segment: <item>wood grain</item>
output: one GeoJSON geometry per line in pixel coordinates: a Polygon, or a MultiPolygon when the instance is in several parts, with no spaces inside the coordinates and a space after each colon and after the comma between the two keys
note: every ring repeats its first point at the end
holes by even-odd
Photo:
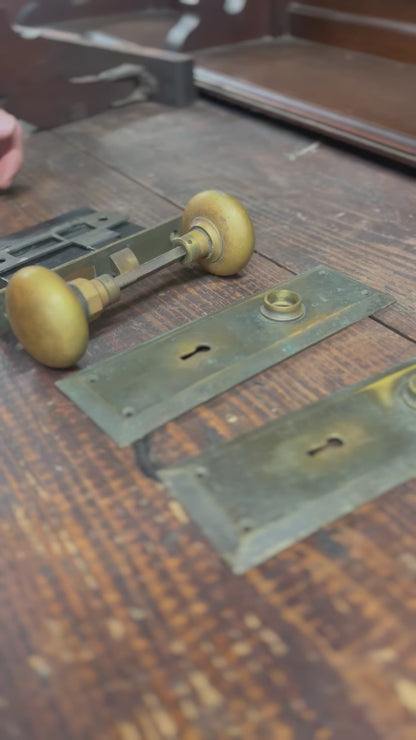
{"type": "MultiPolygon", "coordinates": [[[[233,738],[276,740],[411,740],[415,733],[416,650],[414,632],[416,555],[414,482],[393,491],[241,577],[232,576],[175,500],[137,467],[132,449],[120,450],[54,387],[61,374],[37,366],[9,337],[1,343],[0,508],[1,554],[0,723],[2,740],[226,740],[233,738]]],[[[243,195],[257,221],[260,250],[290,240],[271,205],[279,191],[296,225],[301,199],[313,180],[308,154],[291,162],[285,155],[306,146],[302,137],[203,104],[196,107],[187,123],[177,114],[159,113],[140,123],[109,115],[56,134],[39,134],[29,142],[26,165],[17,188],[0,199],[1,228],[4,234],[80,204],[103,208],[125,208],[144,226],[177,212],[171,201],[183,202],[189,190],[216,183],[243,195]],[[188,156],[197,139],[200,146],[200,170],[188,156]],[[120,159],[121,140],[130,148],[131,165],[120,159]]],[[[182,417],[154,434],[142,455],[155,467],[177,461],[307,402],[415,354],[415,343],[369,318],[182,417]]],[[[286,277],[289,271],[258,253],[248,269],[238,279],[222,280],[177,266],[128,289],[121,305],[95,325],[84,366],[213,310],[286,277]]],[[[400,175],[322,146],[315,169],[316,223],[327,223],[327,199],[349,199],[355,210],[367,186],[377,203],[385,189],[390,193],[391,215],[405,189],[400,175]]],[[[298,250],[297,232],[292,232],[292,251],[298,250]]]]}
{"type": "Polygon", "coordinates": [[[334,146],[300,132],[222,107],[200,102],[187,111],[161,114],[152,119],[134,122],[127,111],[117,117],[118,128],[111,132],[111,122],[116,120],[113,114],[60,129],[59,135],[74,141],[78,146],[137,181],[182,205],[196,192],[211,187],[220,187],[242,199],[254,218],[258,251],[293,272],[299,272],[322,263],[328,264],[393,295],[397,303],[377,315],[381,320],[411,338],[416,338],[416,301],[414,288],[415,252],[415,208],[416,188],[414,175],[404,169],[394,168],[381,160],[366,158],[351,150],[334,146]]]}

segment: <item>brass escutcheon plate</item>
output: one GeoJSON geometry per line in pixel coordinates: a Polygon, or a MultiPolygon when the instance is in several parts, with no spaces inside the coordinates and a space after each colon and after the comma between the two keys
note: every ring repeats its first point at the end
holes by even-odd
{"type": "Polygon", "coordinates": [[[206,316],[75,374],[57,383],[58,388],[66,395],[120,446],[126,446],[142,438],[154,429],[213,397],[260,372],[356,322],[393,302],[391,296],[384,294],[329,268],[318,267],[249,298],[233,304],[222,311],[206,316]],[[276,289],[292,292],[301,297],[304,313],[296,320],[279,322],[262,314],[265,296],[276,289]]]}
{"type": "Polygon", "coordinates": [[[302,408],[178,466],[159,471],[159,476],[173,495],[182,503],[235,573],[239,574],[264,561],[327,524],[394,487],[416,476],[416,358],[332,395],[323,400],[302,408]]]}

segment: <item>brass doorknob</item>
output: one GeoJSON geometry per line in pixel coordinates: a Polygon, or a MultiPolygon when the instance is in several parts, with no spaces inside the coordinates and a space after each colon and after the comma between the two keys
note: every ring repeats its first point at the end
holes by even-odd
{"type": "Polygon", "coordinates": [[[184,210],[182,222],[183,236],[176,239],[175,243],[181,243],[189,254],[186,261],[193,262],[197,260],[202,268],[211,273],[220,276],[230,276],[238,273],[247,265],[253,253],[255,244],[254,230],[248,213],[240,202],[231,195],[218,191],[211,190],[202,192],[196,195],[189,201],[184,210]],[[191,242],[198,233],[204,235],[203,250],[194,253],[191,242]],[[206,247],[206,235],[208,235],[210,243],[208,251],[206,247]]]}
{"type": "Polygon", "coordinates": [[[198,263],[202,268],[215,275],[225,276],[237,273],[249,262],[254,249],[254,231],[249,216],[240,202],[231,196],[217,191],[206,191],[193,197],[184,209],[182,228],[183,234],[171,238],[171,248],[161,255],[141,265],[131,251],[129,269],[116,276],[102,275],[90,280],[80,278],[67,282],[54,272],[39,266],[29,266],[15,273],[10,280],[6,292],[6,308],[10,324],[17,338],[30,355],[43,364],[53,368],[65,368],[73,366],[83,355],[87,347],[89,336],[88,322],[100,315],[106,306],[118,300],[121,289],[145,276],[170,264],[181,262],[185,264],[198,263]]]}
{"type": "Polygon", "coordinates": [[[45,268],[38,266],[27,266],[13,275],[8,285],[6,293],[6,309],[11,326],[18,340],[29,354],[41,363],[53,368],[71,367],[83,355],[87,347],[89,336],[88,322],[86,314],[76,294],[60,276],[45,268]]]}

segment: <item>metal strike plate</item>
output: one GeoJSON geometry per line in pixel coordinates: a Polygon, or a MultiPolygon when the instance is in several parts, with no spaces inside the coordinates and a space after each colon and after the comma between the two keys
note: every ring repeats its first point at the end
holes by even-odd
{"type": "Polygon", "coordinates": [[[142,438],[152,430],[239,383],[371,314],[392,302],[392,298],[329,268],[317,268],[309,272],[274,286],[287,295],[298,294],[301,298],[303,315],[292,321],[277,321],[264,315],[262,311],[264,298],[272,289],[250,297],[214,314],[202,318],[57,382],[57,386],[121,447],[142,438]]]}
{"type": "Polygon", "coordinates": [[[235,573],[239,574],[264,561],[327,524],[416,475],[416,358],[274,421],[233,441],[212,449],[184,464],[159,471],[159,476],[174,496],[179,499],[235,573]]]}
{"type": "Polygon", "coordinates": [[[41,265],[53,270],[67,280],[82,277],[90,279],[99,274],[118,274],[117,262],[119,257],[112,261],[112,256],[128,248],[141,264],[160,255],[171,248],[170,235],[181,230],[181,217],[177,217],[150,229],[145,229],[128,221],[125,216],[111,212],[97,212],[90,209],[79,209],[37,226],[0,239],[0,336],[8,330],[8,322],[5,310],[5,292],[10,277],[19,269],[27,265],[41,265]]]}

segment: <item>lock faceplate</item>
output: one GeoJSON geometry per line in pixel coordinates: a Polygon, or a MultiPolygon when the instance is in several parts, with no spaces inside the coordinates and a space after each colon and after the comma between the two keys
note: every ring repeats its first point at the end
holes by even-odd
{"type": "Polygon", "coordinates": [[[24,266],[36,264],[53,269],[91,253],[126,236],[140,232],[142,228],[129,222],[125,215],[105,211],[97,212],[85,207],[61,215],[51,220],[10,235],[0,238],[0,288],[5,288],[13,274],[24,266]]]}
{"type": "Polygon", "coordinates": [[[176,467],[159,471],[160,477],[175,497],[179,499],[235,573],[242,573],[288,547],[332,521],[416,475],[416,360],[412,360],[287,415],[176,467]]]}
{"type": "Polygon", "coordinates": [[[262,313],[265,297],[273,293],[273,288],[234,304],[224,310],[200,319],[93,366],[57,383],[58,387],[86,413],[92,420],[122,447],[142,438],[152,430],[239,383],[356,322],[393,302],[392,298],[329,268],[317,268],[275,286],[279,311],[284,311],[287,297],[295,294],[301,298],[303,311],[292,320],[276,321],[262,313]]]}

